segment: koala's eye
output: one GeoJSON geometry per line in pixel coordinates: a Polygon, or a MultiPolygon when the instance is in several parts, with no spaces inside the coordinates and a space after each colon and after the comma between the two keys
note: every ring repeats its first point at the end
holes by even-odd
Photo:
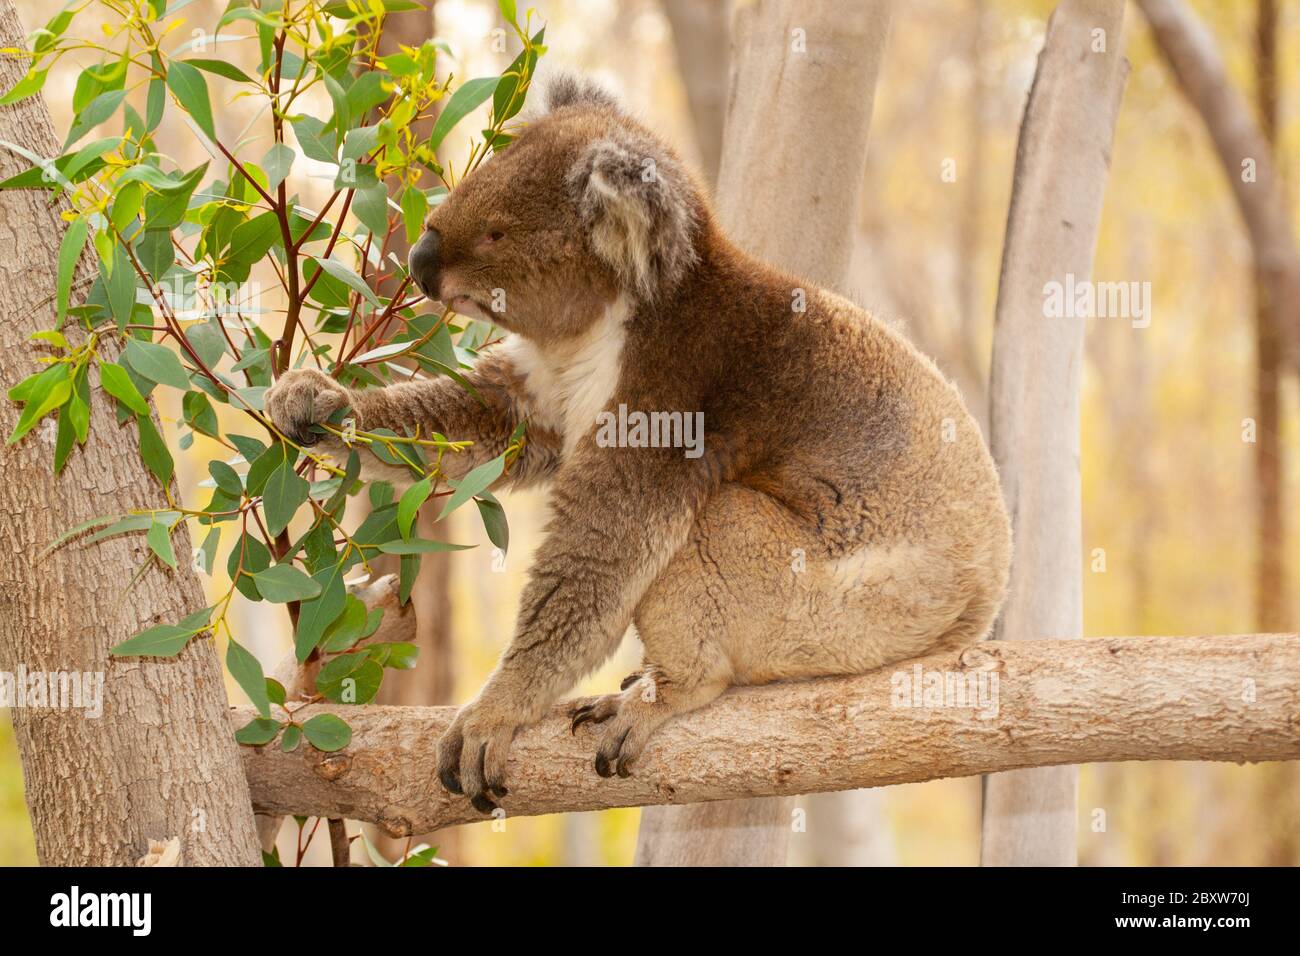
{"type": "Polygon", "coordinates": [[[505,233],[499,230],[495,230],[488,233],[485,237],[486,241],[494,243],[497,242],[505,238],[505,233]]]}

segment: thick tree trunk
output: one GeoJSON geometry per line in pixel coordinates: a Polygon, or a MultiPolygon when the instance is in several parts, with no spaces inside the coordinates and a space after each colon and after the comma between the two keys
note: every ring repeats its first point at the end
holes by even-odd
{"type": "Polygon", "coordinates": [[[725,55],[729,26],[730,0],[661,0],[670,25],[679,69],[685,87],[701,170],[710,186],[716,184],[721,158],[723,131],[727,109],[728,69],[725,55]]]}
{"type": "Polygon", "coordinates": [[[1199,112],[1235,197],[1252,247],[1261,289],[1278,319],[1277,327],[1293,367],[1300,367],[1300,258],[1278,167],[1266,136],[1253,117],[1248,104],[1232,86],[1212,35],[1181,0],[1137,0],[1157,45],[1191,105],[1199,112]]]}
{"type": "MultiPolygon", "coordinates": [[[[199,582],[184,560],[176,573],[154,564],[127,593],[124,585],[149,555],[142,533],[113,538],[85,549],[75,542],[38,561],[36,554],[66,529],[94,517],[167,504],[139,458],[135,428],[117,426],[110,401],[96,390],[92,403],[90,441],[72,455],[62,475],[53,475],[53,449],[37,429],[3,453],[3,480],[0,484],[0,546],[9,557],[0,564],[0,668],[6,671],[76,672],[103,675],[103,714],[95,719],[78,710],[13,708],[12,712],[39,858],[46,865],[131,865],[148,853],[151,841],[180,840],[185,865],[260,865],[249,793],[229,722],[222,673],[210,639],[196,639],[176,660],[110,659],[108,649],[148,625],[179,620],[205,604],[199,582]]],[[[45,191],[7,191],[0,196],[0,389],[6,390],[39,367],[30,333],[54,326],[53,293],[63,226],[45,191]]],[[[0,137],[48,156],[56,155],[58,145],[43,100],[39,96],[0,109],[0,137]]],[[[3,46],[20,46],[24,33],[11,0],[0,0],[3,46]]],[[[0,59],[0,89],[8,90],[24,74],[23,60],[0,59]]],[[[0,154],[0,178],[14,175],[28,164],[7,150],[0,154]]],[[[0,428],[8,434],[18,417],[17,406],[1,401],[0,428]]],[[[182,529],[172,539],[178,555],[190,554],[189,535],[182,529]]],[[[93,271],[87,258],[77,271],[84,290],[93,271]]]]}
{"type": "MultiPolygon", "coordinates": [[[[1073,638],[1082,635],[1081,490],[1079,467],[1079,396],[1085,318],[1048,316],[1045,311],[1046,284],[1089,281],[1119,103],[1127,73],[1121,42],[1124,0],[1063,0],[1051,18],[1021,127],[999,286],[991,381],[991,443],[1013,525],[1015,549],[1009,593],[996,634],[1011,641],[1040,637],[1073,638]]],[[[1061,766],[1002,775],[985,780],[982,855],[984,865],[1074,865],[1076,861],[1077,768],[1061,766]]]]}
{"type": "MultiPolygon", "coordinates": [[[[591,737],[569,732],[570,701],[514,739],[507,772],[512,785],[503,805],[508,817],[642,805],[710,801],[716,810],[733,804],[735,795],[768,796],[879,786],[1053,764],[1139,760],[1292,760],[1300,758],[1300,635],[1262,635],[987,642],[856,677],[732,689],[711,706],[663,725],[632,777],[603,779],[591,770],[591,737]]],[[[305,746],[288,755],[274,745],[242,751],[258,811],[344,817],[378,823],[397,835],[484,819],[463,801],[432,785],[437,739],[455,715],[455,708],[336,708],[353,726],[353,741],[345,751],[327,756],[305,746]]],[[[236,724],[251,715],[245,707],[232,714],[236,724]]]]}
{"type": "MultiPolygon", "coordinates": [[[[851,255],[874,94],[892,13],[890,0],[868,0],[850,5],[759,0],[736,7],[732,30],[732,66],[729,103],[717,189],[717,207],[722,224],[736,241],[756,256],[823,286],[842,291],[851,255]]],[[[638,865],[785,865],[791,826],[791,804],[787,801],[738,801],[731,805],[647,810],[643,813],[637,853],[638,865]]]]}

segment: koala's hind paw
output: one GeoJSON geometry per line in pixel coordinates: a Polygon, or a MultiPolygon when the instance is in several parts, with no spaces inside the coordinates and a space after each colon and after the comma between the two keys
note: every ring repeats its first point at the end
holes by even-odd
{"type": "Polygon", "coordinates": [[[321,438],[311,427],[326,422],[335,411],[350,404],[351,396],[347,390],[330,377],[315,369],[287,371],[265,395],[266,412],[277,429],[298,444],[305,447],[316,444],[321,438]]]}
{"type": "Polygon", "coordinates": [[[596,772],[602,777],[629,777],[632,766],[652,734],[674,711],[656,701],[653,682],[648,678],[634,676],[631,683],[625,682],[621,693],[601,697],[589,704],[581,706],[572,713],[571,731],[575,733],[582,724],[608,724],[603,733],[594,763],[596,772]]]}

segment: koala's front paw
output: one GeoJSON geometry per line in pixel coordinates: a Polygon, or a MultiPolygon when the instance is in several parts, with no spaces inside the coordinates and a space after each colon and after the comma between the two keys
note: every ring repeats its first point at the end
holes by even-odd
{"type": "Polygon", "coordinates": [[[328,376],[315,369],[287,371],[265,395],[265,409],[275,427],[282,433],[303,447],[315,445],[322,438],[311,426],[326,422],[333,413],[351,403],[351,397],[347,389],[328,376]]]}
{"type": "Polygon", "coordinates": [[[512,740],[520,724],[502,710],[480,699],[462,707],[451,725],[439,740],[437,750],[437,774],[444,787],[451,793],[466,795],[477,810],[489,814],[497,808],[489,794],[499,798],[509,795],[505,783],[505,769],[512,740]]]}

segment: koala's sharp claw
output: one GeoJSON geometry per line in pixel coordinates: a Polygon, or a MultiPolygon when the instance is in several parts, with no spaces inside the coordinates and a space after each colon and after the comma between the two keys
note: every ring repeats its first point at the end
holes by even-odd
{"type": "Polygon", "coordinates": [[[493,794],[499,798],[503,798],[509,795],[509,789],[503,784],[490,784],[489,789],[493,794]]]}
{"type": "Polygon", "coordinates": [[[571,734],[576,735],[577,728],[584,723],[592,720],[593,709],[593,705],[586,705],[577,709],[573,715],[571,725],[571,734]]]}
{"type": "Polygon", "coordinates": [[[453,770],[448,769],[443,771],[439,775],[439,779],[446,790],[452,794],[461,795],[463,792],[457,773],[453,770]]]}
{"type": "Polygon", "coordinates": [[[490,814],[498,807],[488,797],[482,794],[476,794],[471,799],[471,804],[482,813],[490,814]]]}
{"type": "Polygon", "coordinates": [[[616,768],[617,775],[622,778],[627,778],[631,776],[631,772],[628,766],[628,762],[625,758],[621,758],[617,761],[616,768]]]}
{"type": "Polygon", "coordinates": [[[309,428],[305,428],[298,431],[296,437],[297,443],[303,447],[310,447],[318,443],[322,436],[309,428]]]}
{"type": "Polygon", "coordinates": [[[627,675],[622,681],[620,685],[620,691],[625,690],[640,679],[641,675],[637,672],[627,675]]]}
{"type": "Polygon", "coordinates": [[[598,775],[604,778],[612,777],[613,773],[610,767],[608,759],[602,754],[598,754],[595,760],[595,769],[598,775]]]}

